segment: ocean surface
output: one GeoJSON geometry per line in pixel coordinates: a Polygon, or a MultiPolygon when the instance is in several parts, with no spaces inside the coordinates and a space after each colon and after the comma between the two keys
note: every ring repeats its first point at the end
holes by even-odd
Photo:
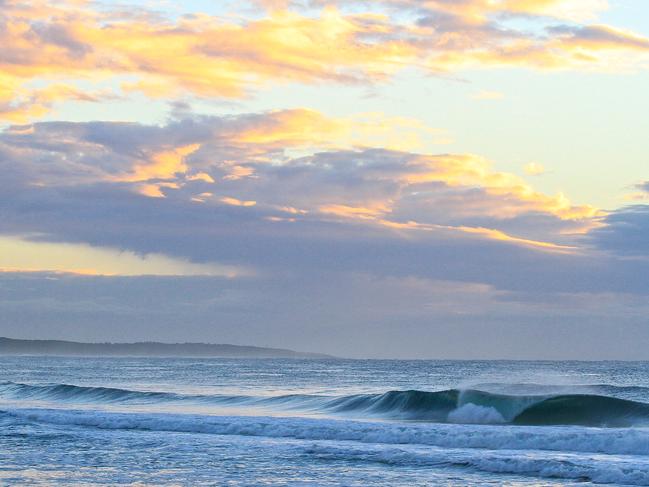
{"type": "Polygon", "coordinates": [[[0,357],[0,485],[179,485],[402,486],[425,485],[462,486],[649,485],[649,362],[538,362],[219,359],[0,357]]]}

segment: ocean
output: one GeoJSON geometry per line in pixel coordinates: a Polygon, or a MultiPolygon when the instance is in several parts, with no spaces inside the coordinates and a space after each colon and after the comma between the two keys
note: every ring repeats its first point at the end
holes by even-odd
{"type": "Polygon", "coordinates": [[[21,357],[0,357],[0,485],[68,485],[397,486],[429,485],[462,486],[649,485],[649,362],[573,362],[235,359],[21,357]]]}

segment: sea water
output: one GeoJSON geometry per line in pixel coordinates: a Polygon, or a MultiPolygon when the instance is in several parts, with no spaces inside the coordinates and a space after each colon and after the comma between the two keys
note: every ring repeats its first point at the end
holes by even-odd
{"type": "Polygon", "coordinates": [[[342,360],[0,357],[0,485],[309,485],[384,486],[419,485],[471,486],[493,485],[649,485],[649,362],[559,362],[342,360]]]}

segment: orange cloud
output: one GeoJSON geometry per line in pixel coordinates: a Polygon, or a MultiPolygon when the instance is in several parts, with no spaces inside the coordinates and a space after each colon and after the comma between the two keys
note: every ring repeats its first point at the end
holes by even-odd
{"type": "Polygon", "coordinates": [[[524,166],[524,170],[526,174],[533,176],[544,174],[546,171],[545,167],[541,164],[533,162],[530,162],[524,166]]]}
{"type": "Polygon", "coordinates": [[[218,200],[225,204],[233,206],[251,207],[256,205],[256,201],[248,200],[241,200],[231,197],[223,197],[218,200]]]}
{"type": "MultiPolygon", "coordinates": [[[[471,154],[429,154],[380,148],[362,149],[348,142],[355,138],[353,125],[346,119],[330,118],[312,110],[289,110],[218,118],[207,118],[190,125],[181,123],[163,127],[132,126],[134,147],[125,154],[111,145],[124,129],[122,124],[106,124],[107,144],[96,142],[102,138],[88,138],[83,124],[41,124],[13,127],[4,141],[7,153],[21,161],[30,183],[52,186],[91,183],[118,183],[146,197],[163,198],[171,193],[187,201],[248,207],[259,204],[263,211],[290,208],[297,209],[290,217],[305,218],[305,214],[364,220],[391,220],[400,224],[413,220],[423,224],[451,222],[444,215],[446,210],[459,219],[490,219],[495,227],[524,215],[543,215],[559,221],[554,224],[558,234],[583,232],[598,225],[605,212],[589,205],[575,205],[563,194],[549,195],[536,190],[519,176],[494,170],[487,159],[471,154]],[[54,153],[48,152],[53,170],[42,172],[40,148],[58,142],[61,148],[54,153]],[[214,197],[205,197],[208,190],[214,197]]],[[[398,120],[408,129],[407,121],[398,120]]]]}
{"type": "Polygon", "coordinates": [[[533,210],[550,213],[560,218],[569,220],[588,219],[604,215],[599,210],[589,205],[575,206],[561,193],[552,197],[536,191],[520,178],[512,174],[492,171],[489,163],[486,159],[473,155],[453,155],[431,156],[422,155],[412,160],[408,165],[410,170],[403,173],[401,178],[410,185],[414,185],[432,182],[441,182],[454,186],[474,186],[483,188],[487,193],[502,198],[504,203],[491,215],[504,218],[514,216],[521,213],[533,210]],[[508,200],[512,201],[513,205],[506,205],[508,200]]]}
{"type": "Polygon", "coordinates": [[[213,178],[208,174],[204,172],[200,172],[193,175],[188,176],[186,180],[193,181],[201,181],[209,183],[213,183],[215,182],[213,178]]]}
{"type": "Polygon", "coordinates": [[[69,85],[58,83],[52,84],[42,89],[29,89],[21,85],[21,80],[16,77],[0,72],[0,120],[5,120],[14,123],[23,123],[46,114],[57,102],[68,101],[74,101],[97,102],[114,98],[116,95],[103,91],[84,91],[69,85]]]}
{"type": "Polygon", "coordinates": [[[340,204],[331,204],[327,205],[323,205],[318,208],[321,213],[332,214],[338,216],[365,219],[374,219],[383,214],[390,211],[390,210],[387,206],[380,204],[370,208],[349,206],[340,204]]]}
{"type": "Polygon", "coordinates": [[[134,189],[140,194],[148,197],[155,198],[162,198],[166,197],[163,191],[162,192],[163,188],[170,188],[177,189],[181,186],[179,184],[171,182],[163,182],[159,183],[152,183],[138,184],[134,189]]]}
{"type": "MultiPolygon", "coordinates": [[[[575,205],[562,194],[550,195],[537,191],[519,176],[494,170],[488,160],[472,154],[429,154],[378,148],[361,149],[344,145],[355,137],[345,131],[353,130],[346,120],[332,119],[310,110],[289,110],[233,117],[209,118],[188,126],[182,124],[156,128],[133,125],[135,148],[126,154],[87,136],[83,124],[39,124],[13,127],[4,141],[7,153],[21,161],[30,183],[52,186],[91,183],[118,183],[148,197],[161,199],[172,192],[178,197],[197,202],[252,206],[258,203],[265,209],[295,208],[299,218],[306,212],[342,218],[383,219],[390,214],[395,222],[415,220],[428,224],[444,222],[446,208],[457,218],[488,218],[492,221],[505,222],[527,214],[550,216],[566,223],[557,223],[560,233],[582,232],[597,225],[604,212],[589,205],[575,205]],[[47,154],[56,170],[42,171],[40,147],[50,146],[60,140],[60,150],[47,154]],[[174,140],[184,141],[174,148],[174,140]],[[214,197],[204,197],[208,190],[214,197]],[[334,148],[317,150],[328,145],[334,148]]],[[[110,142],[122,134],[122,124],[108,124],[102,128],[112,134],[104,138],[110,142]]]]}
{"type": "MultiPolygon", "coordinates": [[[[421,223],[413,221],[403,222],[399,222],[383,219],[363,218],[372,220],[379,225],[397,230],[449,231],[447,232],[476,235],[487,240],[494,240],[532,248],[539,250],[567,253],[571,253],[577,250],[577,247],[557,244],[555,243],[518,237],[510,235],[502,231],[495,229],[480,227],[458,226],[431,224],[421,223]]],[[[355,216],[346,213],[344,216],[355,216]]]]}
{"type": "MultiPolygon", "coordinates": [[[[162,151],[154,154],[145,162],[136,165],[130,174],[115,178],[116,181],[131,182],[145,181],[153,179],[174,179],[178,173],[183,174],[189,170],[185,160],[187,156],[199,149],[200,144],[190,144],[190,145],[162,151]]],[[[209,177],[209,175],[204,176],[194,175],[193,178],[199,178],[205,180],[205,176],[209,177]]]]}
{"type": "Polygon", "coordinates": [[[569,246],[561,245],[549,242],[535,240],[517,237],[509,235],[499,230],[479,227],[473,227],[461,226],[456,229],[466,233],[476,234],[492,240],[507,242],[547,250],[563,252],[571,252],[576,250],[577,248],[573,246],[569,246]]]}
{"type": "Polygon", "coordinates": [[[301,108],[289,110],[280,110],[269,112],[257,118],[253,124],[244,119],[242,124],[234,124],[231,129],[223,134],[232,142],[259,147],[266,151],[270,148],[285,149],[309,148],[311,151],[324,148],[363,147],[379,147],[395,150],[417,150],[423,147],[425,141],[435,143],[448,143],[448,137],[444,131],[427,126],[418,120],[406,117],[388,116],[380,112],[362,113],[348,117],[329,117],[317,111],[301,108]]]}
{"type": "Polygon", "coordinates": [[[240,127],[234,126],[229,136],[234,142],[282,148],[287,147],[320,145],[325,141],[345,135],[347,127],[343,121],[330,118],[316,111],[305,109],[296,109],[292,110],[281,110],[270,112],[262,118],[261,117],[252,125],[240,127]]]}
{"type": "Polygon", "coordinates": [[[252,167],[233,164],[228,167],[228,175],[223,178],[226,180],[236,180],[244,178],[250,176],[254,174],[254,170],[252,167]]]}
{"type": "MultiPolygon", "coordinates": [[[[186,94],[202,97],[240,98],[271,83],[373,83],[386,80],[404,67],[415,66],[437,73],[465,67],[528,66],[539,68],[581,68],[585,66],[607,69],[611,51],[616,54],[616,68],[623,64],[639,67],[649,51],[649,39],[604,25],[554,29],[547,39],[523,32],[508,34],[506,29],[489,28],[489,14],[502,12],[582,18],[591,17],[607,6],[602,0],[475,0],[459,2],[427,1],[422,10],[449,12],[457,16],[449,25],[395,22],[383,10],[388,1],[368,5],[353,14],[330,7],[307,15],[284,9],[272,9],[267,16],[251,20],[224,18],[202,14],[183,16],[174,21],[143,15],[128,18],[115,12],[95,10],[92,3],[69,0],[55,3],[36,0],[32,2],[4,1],[2,15],[4,21],[0,36],[3,53],[0,64],[0,118],[21,122],[41,116],[57,101],[74,99],[91,101],[138,91],[154,98],[174,98],[186,94]],[[117,77],[128,77],[113,94],[81,90],[75,83],[82,80],[86,85],[117,77]],[[35,88],[29,83],[36,79],[47,87],[35,88]]],[[[399,8],[413,8],[421,3],[398,2],[399,8]]],[[[295,126],[291,136],[301,137],[295,126]]]]}
{"type": "Polygon", "coordinates": [[[504,98],[504,94],[499,92],[493,91],[486,91],[484,90],[479,92],[472,95],[472,98],[476,100],[497,100],[502,99],[504,98]]]}

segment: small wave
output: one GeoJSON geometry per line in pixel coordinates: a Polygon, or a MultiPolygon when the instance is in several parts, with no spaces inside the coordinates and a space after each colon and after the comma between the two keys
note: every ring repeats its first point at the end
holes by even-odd
{"type": "Polygon", "coordinates": [[[159,404],[176,403],[215,404],[226,406],[234,406],[256,401],[252,396],[237,395],[193,395],[155,391],[141,391],[108,387],[82,386],[67,384],[57,384],[35,385],[11,382],[0,382],[0,398],[22,401],[46,401],[51,402],[103,404],[159,404]]]}
{"type": "Polygon", "coordinates": [[[401,446],[387,447],[383,445],[374,446],[339,443],[335,445],[327,444],[314,444],[308,449],[308,453],[319,458],[349,460],[400,466],[409,466],[456,467],[497,474],[512,474],[590,483],[645,486],[649,485],[649,462],[646,458],[616,456],[608,457],[578,453],[527,452],[523,455],[511,450],[503,451],[475,449],[471,450],[436,447],[401,446]]]}
{"type": "MultiPolygon", "coordinates": [[[[91,387],[66,384],[34,385],[10,382],[1,382],[0,387],[0,396],[15,399],[62,401],[107,402],[134,402],[176,401],[182,400],[183,396],[174,393],[160,392],[135,391],[117,388],[103,387],[91,387]]],[[[194,396],[199,400],[203,396],[194,396]]]]}
{"type": "Polygon", "coordinates": [[[514,382],[510,383],[490,382],[478,382],[480,383],[465,384],[464,389],[476,389],[494,393],[518,395],[545,395],[568,394],[593,394],[608,395],[626,398],[630,395],[637,396],[647,395],[649,392],[649,387],[634,385],[616,385],[600,383],[568,384],[549,384],[529,382],[514,382]]]}

